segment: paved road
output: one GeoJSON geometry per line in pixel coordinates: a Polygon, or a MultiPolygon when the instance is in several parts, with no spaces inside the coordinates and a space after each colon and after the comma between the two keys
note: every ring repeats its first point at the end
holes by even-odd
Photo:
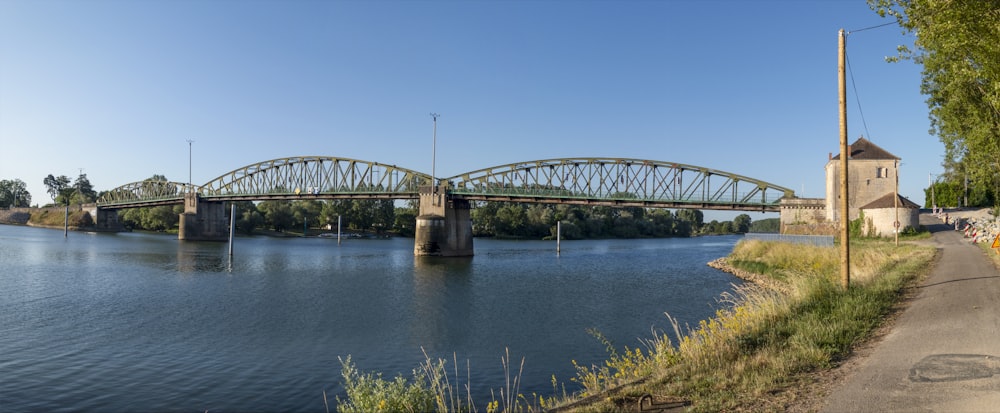
{"type": "Polygon", "coordinates": [[[934,233],[930,243],[939,248],[941,255],[930,275],[920,286],[916,297],[899,318],[891,331],[858,368],[832,391],[822,412],[1000,412],[1000,274],[981,250],[933,216],[922,214],[919,221],[934,233]]]}

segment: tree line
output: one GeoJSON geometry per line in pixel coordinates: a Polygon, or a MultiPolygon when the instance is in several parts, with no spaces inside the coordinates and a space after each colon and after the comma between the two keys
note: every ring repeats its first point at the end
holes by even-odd
{"type": "MultiPolygon", "coordinates": [[[[662,209],[623,208],[491,202],[478,202],[471,212],[474,236],[513,239],[541,239],[554,238],[560,220],[563,239],[688,237],[698,235],[746,233],[750,231],[765,232],[777,232],[776,219],[752,222],[749,215],[741,214],[731,221],[711,221],[706,224],[701,210],[683,209],[674,212],[662,209]],[[774,225],[754,225],[766,223],[774,225]]],[[[259,202],[243,201],[235,203],[235,228],[237,232],[248,235],[264,232],[289,232],[298,234],[336,231],[339,219],[342,230],[379,234],[390,233],[407,237],[414,236],[418,207],[413,200],[400,207],[392,200],[345,199],[341,200],[273,200],[259,202]]],[[[134,208],[123,211],[119,218],[127,228],[156,231],[177,229],[177,215],[183,212],[183,206],[159,206],[148,208],[134,208]]]]}
{"type": "Polygon", "coordinates": [[[938,206],[997,206],[1000,201],[1000,96],[1000,26],[1000,4],[994,1],[906,0],[868,0],[869,6],[881,16],[894,19],[904,32],[914,35],[914,45],[900,45],[898,55],[888,58],[890,62],[909,60],[922,66],[921,93],[927,96],[931,130],[944,145],[944,171],[926,191],[926,208],[936,201],[938,206]]]}
{"type": "Polygon", "coordinates": [[[28,207],[31,202],[31,195],[27,190],[25,182],[19,179],[7,180],[0,180],[0,208],[23,207],[28,207]]]}
{"type": "Polygon", "coordinates": [[[697,235],[746,233],[750,230],[751,218],[746,214],[741,214],[732,221],[712,221],[705,224],[703,212],[695,209],[680,209],[675,212],[665,209],[649,209],[637,207],[620,208],[597,206],[484,202],[477,205],[472,211],[474,236],[490,236],[503,238],[532,239],[555,238],[557,229],[557,222],[561,222],[562,237],[566,239],[610,238],[639,238],[688,237],[697,235]]]}

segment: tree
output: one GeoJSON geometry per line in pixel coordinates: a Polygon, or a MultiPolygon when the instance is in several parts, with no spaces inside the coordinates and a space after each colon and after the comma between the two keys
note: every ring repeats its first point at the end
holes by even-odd
{"type": "Polygon", "coordinates": [[[241,201],[237,202],[234,202],[236,211],[235,226],[238,232],[248,235],[252,235],[257,227],[263,225],[265,221],[264,218],[257,209],[256,205],[250,201],[241,201]]]}
{"type": "MultiPolygon", "coordinates": [[[[50,174],[44,178],[43,182],[47,189],[47,193],[50,195],[54,202],[69,188],[70,180],[67,176],[63,175],[56,177],[50,174]]],[[[64,200],[68,202],[68,198],[64,200]]]]}
{"type": "Polygon", "coordinates": [[[80,204],[94,202],[97,198],[97,193],[93,188],[86,175],[81,173],[77,178],[72,187],[73,193],[70,200],[74,203],[80,204]]]}
{"type": "Polygon", "coordinates": [[[400,208],[396,208],[393,230],[402,236],[411,237],[415,235],[415,226],[418,209],[411,207],[402,207],[400,208]]]}
{"type": "Polygon", "coordinates": [[[747,214],[740,214],[733,219],[732,223],[734,232],[739,233],[745,233],[749,232],[750,227],[752,223],[751,217],[747,214]]]}
{"type": "Polygon", "coordinates": [[[899,54],[890,61],[908,59],[923,66],[921,92],[927,96],[932,133],[936,134],[945,145],[945,166],[949,180],[963,182],[966,174],[973,187],[988,188],[995,193],[993,200],[1000,200],[1000,181],[996,172],[1000,167],[1000,81],[1000,23],[1000,5],[993,1],[913,0],[868,0],[869,6],[881,16],[894,18],[905,33],[915,33],[915,51],[904,45],[899,47],[899,54]]]}
{"type": "Polygon", "coordinates": [[[17,207],[29,207],[31,200],[31,195],[27,190],[24,182],[19,179],[11,180],[0,180],[0,208],[17,207]]]}
{"type": "Polygon", "coordinates": [[[754,221],[752,221],[749,232],[758,233],[780,233],[780,218],[770,218],[766,219],[754,221]]]}
{"type": "Polygon", "coordinates": [[[269,225],[276,231],[280,232],[293,227],[294,223],[294,218],[289,201],[263,201],[258,206],[258,210],[264,215],[265,223],[269,225]]]}
{"type": "Polygon", "coordinates": [[[701,210],[693,209],[680,209],[676,214],[676,219],[688,223],[691,231],[698,231],[704,224],[704,216],[701,210]]]}

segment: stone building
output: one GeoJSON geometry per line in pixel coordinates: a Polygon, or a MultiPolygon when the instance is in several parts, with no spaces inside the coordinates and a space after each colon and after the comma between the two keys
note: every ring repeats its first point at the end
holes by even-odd
{"type": "MultiPolygon", "coordinates": [[[[892,200],[896,189],[899,158],[862,137],[849,146],[848,201],[849,206],[848,219],[854,220],[865,216],[864,234],[880,236],[892,236],[897,218],[900,223],[900,230],[918,226],[919,206],[903,197],[897,195],[898,201],[892,200]]],[[[840,156],[831,154],[825,167],[826,177],[826,197],[821,199],[802,198],[781,200],[781,232],[785,234],[815,234],[836,235],[840,215],[840,156]]]]}

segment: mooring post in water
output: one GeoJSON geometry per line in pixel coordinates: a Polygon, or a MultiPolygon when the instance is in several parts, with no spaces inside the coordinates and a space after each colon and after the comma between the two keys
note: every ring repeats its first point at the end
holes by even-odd
{"type": "Polygon", "coordinates": [[[68,235],[68,214],[69,212],[68,207],[68,203],[65,208],[64,225],[64,238],[69,236],[68,235]]]}
{"type": "Polygon", "coordinates": [[[557,254],[561,253],[561,221],[557,221],[557,254]]]}
{"type": "Polygon", "coordinates": [[[235,202],[231,206],[231,220],[230,224],[229,245],[229,256],[232,257],[233,255],[234,234],[235,224],[235,202]]]}
{"type": "Polygon", "coordinates": [[[338,247],[341,243],[341,215],[338,215],[337,234],[338,247]]]}

